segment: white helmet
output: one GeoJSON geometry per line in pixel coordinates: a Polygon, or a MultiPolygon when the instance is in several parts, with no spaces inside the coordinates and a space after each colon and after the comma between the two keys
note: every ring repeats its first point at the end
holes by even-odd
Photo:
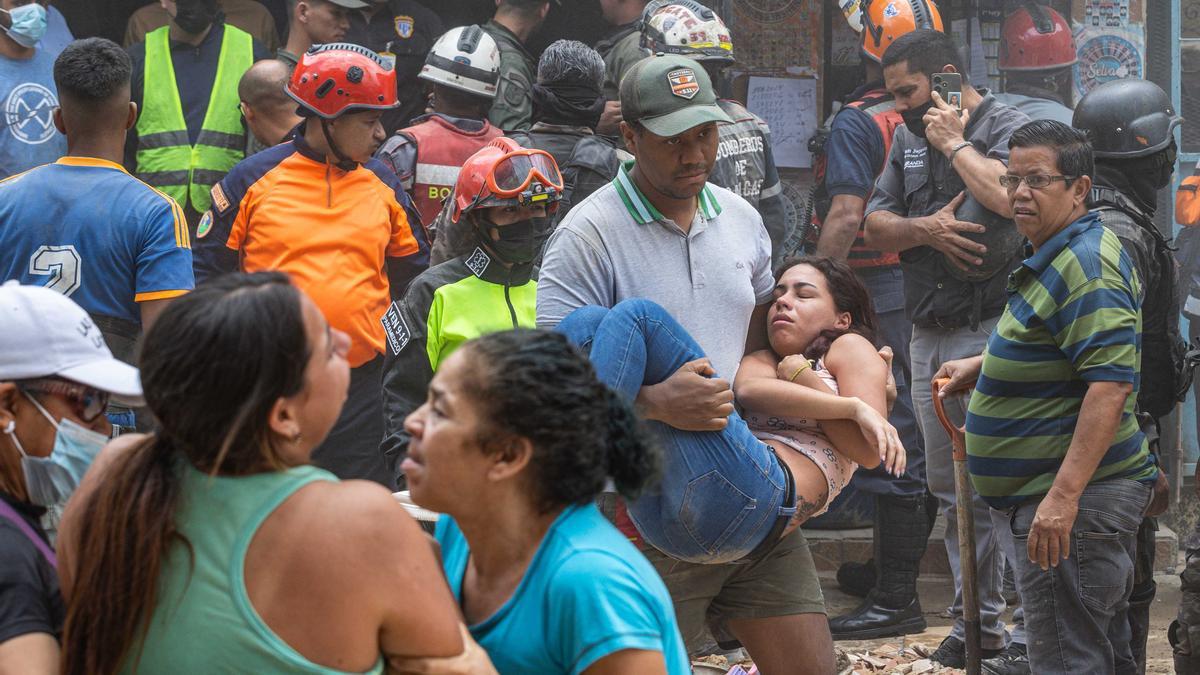
{"type": "Polygon", "coordinates": [[[477,25],[455,27],[438,38],[427,56],[419,78],[487,98],[495,98],[500,69],[500,54],[495,40],[477,25]]]}
{"type": "Polygon", "coordinates": [[[718,15],[709,8],[693,0],[653,0],[646,7],[642,15],[641,28],[641,46],[653,53],[668,53],[684,55],[699,61],[719,61],[729,63],[734,61],[732,40],[728,29],[718,15]]]}

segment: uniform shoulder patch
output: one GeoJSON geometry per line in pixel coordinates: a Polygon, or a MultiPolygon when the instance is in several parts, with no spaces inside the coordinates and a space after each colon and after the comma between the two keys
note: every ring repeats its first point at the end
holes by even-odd
{"type": "Polygon", "coordinates": [[[480,248],[476,247],[470,256],[465,260],[465,264],[472,273],[477,277],[481,278],[490,264],[491,260],[489,256],[480,248]]]}
{"type": "Polygon", "coordinates": [[[212,228],[214,219],[212,210],[208,210],[202,216],[198,224],[196,232],[197,239],[203,239],[208,235],[212,228]]]}
{"type": "Polygon", "coordinates": [[[414,34],[415,22],[412,16],[404,15],[399,15],[394,17],[394,23],[396,34],[403,39],[409,39],[414,34]]]}
{"type": "Polygon", "coordinates": [[[381,319],[392,355],[399,355],[411,339],[412,333],[405,321],[398,302],[393,302],[381,319]]]}
{"type": "Polygon", "coordinates": [[[210,191],[211,200],[217,212],[222,213],[229,210],[230,202],[224,191],[220,182],[213,185],[210,191]]]}

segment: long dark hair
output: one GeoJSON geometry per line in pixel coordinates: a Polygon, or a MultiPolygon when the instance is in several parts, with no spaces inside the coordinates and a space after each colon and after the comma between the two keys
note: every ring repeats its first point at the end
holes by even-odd
{"type": "Polygon", "coordinates": [[[468,342],[461,349],[467,352],[477,375],[467,385],[470,398],[483,408],[487,426],[479,432],[482,446],[505,434],[529,438],[535,451],[530,464],[535,504],[544,513],[568,504],[584,504],[594,499],[603,489],[607,477],[611,476],[620,494],[632,498],[658,477],[660,458],[628,405],[598,379],[590,362],[561,334],[552,331],[523,329],[490,334],[468,342]]]}
{"type": "Polygon", "coordinates": [[[72,572],[73,582],[63,636],[65,674],[115,673],[133,652],[135,661],[140,657],[140,645],[156,605],[161,563],[172,544],[191,545],[176,528],[175,513],[180,495],[180,471],[183,461],[208,474],[242,475],[284,467],[273,445],[267,418],[278,399],[300,393],[311,348],[306,337],[300,293],[283,274],[273,272],[221,277],[172,302],[147,334],[139,357],[144,395],[161,429],[110,467],[80,510],[88,520],[79,527],[72,572]]]}
{"type": "Polygon", "coordinates": [[[809,265],[822,274],[838,312],[848,312],[851,316],[850,328],[843,330],[823,330],[804,352],[805,359],[816,360],[822,358],[836,339],[845,333],[856,333],[877,346],[877,320],[869,292],[861,280],[845,262],[825,256],[801,256],[788,259],[779,268],[776,275],[777,283],[786,271],[798,265],[809,265]]]}

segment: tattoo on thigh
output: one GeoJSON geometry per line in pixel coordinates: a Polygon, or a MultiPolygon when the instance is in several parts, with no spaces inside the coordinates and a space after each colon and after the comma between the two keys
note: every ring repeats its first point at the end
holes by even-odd
{"type": "Polygon", "coordinates": [[[797,510],[791,521],[790,525],[798,525],[804,522],[821,508],[822,504],[821,502],[807,500],[803,494],[798,494],[796,505],[797,510]]]}

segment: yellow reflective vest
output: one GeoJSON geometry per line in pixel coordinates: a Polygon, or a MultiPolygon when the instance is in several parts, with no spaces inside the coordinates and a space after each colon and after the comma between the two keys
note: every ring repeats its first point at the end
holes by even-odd
{"type": "Polygon", "coordinates": [[[189,203],[198,212],[205,213],[211,206],[210,188],[244,157],[246,139],[240,113],[237,88],[240,78],[253,62],[253,41],[251,35],[226,23],[219,55],[216,75],[202,127],[194,147],[190,142],[172,62],[167,25],[147,34],[144,73],[143,108],[136,126],[138,141],[136,173],[140,179],[164,192],[182,205],[189,203]]]}

